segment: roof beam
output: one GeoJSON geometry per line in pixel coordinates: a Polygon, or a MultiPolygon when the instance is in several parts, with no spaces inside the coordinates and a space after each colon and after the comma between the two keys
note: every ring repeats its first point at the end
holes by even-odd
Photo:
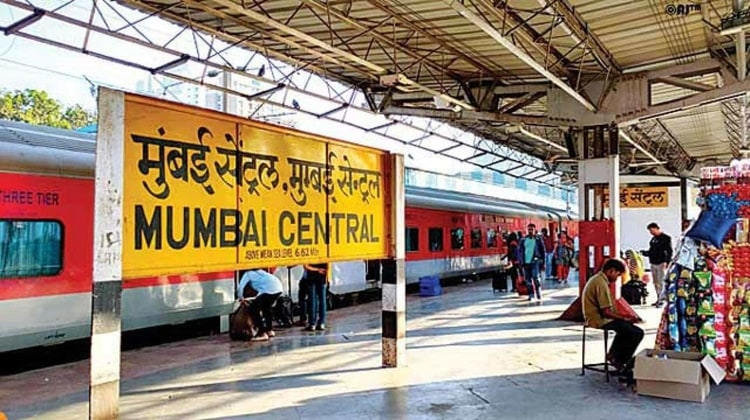
{"type": "MultiPolygon", "coordinates": [[[[517,31],[518,35],[527,45],[535,50],[540,54],[544,56],[551,55],[555,60],[554,65],[561,74],[567,76],[569,75],[568,66],[570,63],[566,56],[559,52],[556,47],[549,43],[530,25],[516,13],[509,8],[499,9],[494,3],[487,0],[476,0],[481,4],[485,6],[492,15],[504,22],[507,20],[510,25],[514,27],[511,31],[517,31]]],[[[511,36],[508,32],[507,36],[511,36]]]]}
{"type": "Polygon", "coordinates": [[[30,25],[38,21],[45,15],[45,11],[41,9],[34,9],[31,15],[29,15],[13,23],[6,27],[0,27],[0,30],[2,30],[6,36],[15,34],[30,25]]]}
{"type": "MultiPolygon", "coordinates": [[[[367,68],[382,80],[382,76],[387,76],[390,72],[385,68],[377,64],[372,63],[349,52],[341,49],[308,34],[293,28],[270,17],[247,8],[231,0],[212,0],[217,4],[234,12],[242,15],[257,22],[268,26],[276,30],[320,48],[338,57],[360,66],[367,68]]],[[[451,96],[424,86],[419,83],[408,78],[404,75],[398,75],[399,81],[405,85],[410,86],[440,97],[449,102],[466,109],[474,109],[474,107],[464,101],[455,98],[451,96]]],[[[190,0],[191,3],[195,0],[190,0]]]]}
{"type": "MultiPolygon", "coordinates": [[[[486,33],[501,45],[526,64],[564,91],[581,104],[589,111],[594,112],[597,110],[596,106],[584,97],[564,81],[550,72],[523,51],[514,45],[513,42],[505,37],[481,17],[472,12],[457,0],[442,0],[451,7],[458,13],[486,33]]],[[[228,0],[218,0],[222,2],[228,0]]]]}
{"type": "Polygon", "coordinates": [[[545,83],[543,84],[518,84],[503,86],[498,86],[494,88],[494,93],[498,95],[505,96],[520,94],[533,93],[546,93],[550,86],[549,84],[545,83]]]}
{"type": "Polygon", "coordinates": [[[733,83],[708,91],[695,94],[682,99],[648,107],[645,109],[630,113],[617,116],[616,121],[620,126],[625,125],[631,125],[638,122],[685,110],[718,102],[731,98],[745,95],[750,89],[750,79],[733,83]]]}
{"type": "MultiPolygon", "coordinates": [[[[445,66],[434,62],[417,53],[411,49],[403,46],[392,39],[377,32],[374,27],[366,25],[354,19],[349,17],[338,11],[329,5],[318,0],[299,0],[310,8],[316,9],[329,15],[350,26],[363,31],[367,31],[367,36],[372,38],[411,57],[440,72],[445,73],[455,81],[458,82],[459,78],[454,74],[445,68],[445,66]]],[[[442,42],[441,47],[446,48],[442,42]]]]}
{"type": "MultiPolygon", "coordinates": [[[[292,58],[287,55],[266,48],[261,44],[252,41],[245,37],[218,30],[208,25],[186,19],[179,15],[167,10],[163,10],[135,0],[118,0],[130,7],[143,10],[149,13],[158,15],[162,18],[186,26],[192,30],[198,30],[219,38],[231,43],[257,51],[264,51],[264,54],[275,59],[306,68],[319,74],[326,74],[327,70],[317,65],[292,58]]],[[[333,63],[377,81],[377,77],[369,74],[360,69],[343,62],[333,57],[305,47],[291,39],[285,38],[259,31],[275,40],[307,52],[321,60],[333,63]]],[[[195,9],[201,10],[223,20],[239,25],[243,25],[242,21],[217,10],[189,0],[182,0],[183,3],[195,9]]],[[[121,35],[92,25],[91,30],[114,37],[122,39],[121,35]]],[[[123,39],[135,44],[152,48],[154,46],[139,39],[123,39]]]]}
{"type": "MultiPolygon", "coordinates": [[[[243,16],[300,40],[304,41],[348,61],[368,69],[377,75],[383,75],[388,73],[388,70],[376,64],[372,63],[349,52],[342,50],[308,34],[288,26],[265,15],[244,7],[242,5],[231,0],[213,0],[213,2],[224,8],[228,9],[243,16]]],[[[186,3],[198,3],[191,0],[182,0],[186,3]]]]}
{"type": "Polygon", "coordinates": [[[686,89],[691,90],[702,92],[713,90],[715,87],[701,83],[684,79],[678,77],[668,76],[664,76],[653,79],[654,82],[658,82],[686,89]]]}
{"type": "Polygon", "coordinates": [[[533,93],[528,93],[512,101],[508,104],[502,107],[499,111],[503,113],[512,113],[529,105],[535,102],[539,99],[545,95],[545,93],[535,92],[533,93]]]}
{"type": "Polygon", "coordinates": [[[524,116],[508,114],[504,114],[496,112],[474,111],[463,111],[455,112],[451,110],[410,107],[388,106],[382,112],[387,115],[394,114],[399,115],[441,119],[446,120],[470,120],[496,122],[505,122],[519,124],[556,126],[567,124],[562,120],[558,121],[538,116],[524,116]]]}
{"type": "MultiPolygon", "coordinates": [[[[604,45],[593,32],[588,29],[588,25],[582,18],[568,0],[553,0],[549,6],[559,15],[563,18],[563,27],[568,29],[570,34],[575,42],[580,42],[585,39],[589,41],[587,44],[596,60],[604,69],[608,69],[613,76],[619,76],[622,72],[622,67],[618,64],[613,55],[604,45]]],[[[548,6],[546,0],[537,0],[541,6],[548,6]]]]}
{"type": "Polygon", "coordinates": [[[461,58],[461,60],[471,64],[485,75],[492,75],[494,72],[484,64],[467,54],[453,47],[416,24],[401,16],[402,15],[390,9],[390,5],[378,0],[367,0],[370,4],[391,16],[403,25],[436,43],[440,44],[447,51],[451,54],[461,58]]]}
{"type": "MultiPolygon", "coordinates": [[[[681,64],[669,66],[653,70],[642,72],[640,74],[644,74],[647,78],[652,80],[669,76],[684,77],[696,76],[718,72],[722,70],[721,62],[713,58],[708,58],[685,64],[681,64]]],[[[640,73],[634,73],[634,75],[640,73]]]]}

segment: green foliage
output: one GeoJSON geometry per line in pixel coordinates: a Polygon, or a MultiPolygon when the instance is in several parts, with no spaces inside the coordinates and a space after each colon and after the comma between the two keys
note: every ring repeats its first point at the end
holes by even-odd
{"type": "Polygon", "coordinates": [[[32,89],[26,89],[22,91],[18,90],[12,92],[0,90],[0,119],[3,119],[66,129],[77,129],[92,124],[96,121],[95,115],[87,111],[78,105],[67,107],[57,100],[51,97],[44,91],[32,89]]]}

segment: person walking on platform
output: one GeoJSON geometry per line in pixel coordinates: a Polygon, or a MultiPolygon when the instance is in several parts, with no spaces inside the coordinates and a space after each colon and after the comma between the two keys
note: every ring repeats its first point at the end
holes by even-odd
{"type": "Polygon", "coordinates": [[[553,279],[557,277],[555,270],[554,272],[555,260],[555,240],[553,234],[548,232],[547,228],[541,228],[541,237],[543,241],[545,253],[544,265],[545,271],[545,279],[549,280],[553,279]]]}
{"type": "Polygon", "coordinates": [[[560,232],[559,239],[554,254],[557,265],[557,278],[559,283],[567,283],[567,280],[572,262],[574,252],[572,243],[566,232],[560,232]]]}
{"type": "Polygon", "coordinates": [[[303,327],[307,325],[308,308],[310,297],[310,282],[307,275],[308,271],[305,269],[298,283],[298,300],[299,312],[300,316],[299,325],[303,327]]]}
{"type": "Polygon", "coordinates": [[[273,314],[272,309],[274,305],[283,292],[283,287],[281,282],[278,278],[264,270],[250,270],[243,274],[240,281],[238,289],[239,298],[245,298],[254,297],[254,301],[249,305],[250,315],[254,324],[258,329],[257,335],[250,340],[254,341],[266,341],[271,337],[275,336],[273,329],[273,314]]]}
{"type": "Polygon", "coordinates": [[[537,299],[541,301],[541,294],[539,277],[540,275],[540,267],[543,263],[545,258],[545,250],[543,240],[538,235],[534,224],[527,225],[527,236],[520,241],[519,248],[519,260],[523,262],[524,272],[524,276],[529,295],[528,300],[532,301],[535,294],[537,299]]]}
{"type": "Polygon", "coordinates": [[[308,315],[307,325],[305,330],[310,331],[325,331],[325,327],[327,307],[328,266],[327,262],[320,264],[315,264],[305,265],[306,273],[309,282],[308,315]]]}
{"type": "Polygon", "coordinates": [[[642,322],[641,317],[635,316],[619,315],[610,291],[610,283],[615,283],[620,276],[626,271],[626,266],[621,260],[611,259],[604,263],[602,270],[587,281],[582,294],[582,302],[584,318],[588,327],[607,330],[615,331],[616,335],[607,355],[607,359],[619,372],[629,366],[633,356],[644,335],[643,330],[634,324],[642,322]]]}
{"type": "Polygon", "coordinates": [[[506,242],[508,261],[508,275],[510,276],[512,283],[512,287],[511,291],[514,292],[517,290],[517,283],[520,275],[521,263],[518,257],[518,246],[519,248],[518,238],[515,232],[511,232],[507,237],[506,242]]]}
{"type": "Polygon", "coordinates": [[[651,269],[651,276],[656,293],[657,299],[653,306],[658,307],[662,306],[666,298],[666,292],[667,288],[665,282],[668,264],[672,259],[673,251],[671,237],[663,232],[657,223],[653,222],[646,227],[652,236],[649,245],[649,250],[640,252],[644,255],[648,257],[651,269]]]}

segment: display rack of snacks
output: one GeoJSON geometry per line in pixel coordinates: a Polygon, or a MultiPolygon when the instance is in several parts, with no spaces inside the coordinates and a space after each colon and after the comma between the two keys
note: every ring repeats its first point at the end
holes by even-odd
{"type": "Polygon", "coordinates": [[[713,357],[727,371],[727,379],[733,381],[750,381],[750,160],[735,161],[730,167],[710,167],[702,169],[701,190],[698,203],[702,208],[701,215],[690,227],[681,239],[676,255],[668,270],[668,300],[657,335],[656,348],[702,353],[713,357]]]}

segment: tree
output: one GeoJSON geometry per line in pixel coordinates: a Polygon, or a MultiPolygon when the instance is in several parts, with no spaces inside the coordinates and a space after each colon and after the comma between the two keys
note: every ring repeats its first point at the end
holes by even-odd
{"type": "Polygon", "coordinates": [[[77,129],[94,123],[96,119],[94,114],[77,104],[66,108],[61,102],[51,97],[44,91],[32,89],[26,89],[22,91],[18,90],[12,92],[0,90],[0,119],[4,119],[67,129],[77,129]]]}

